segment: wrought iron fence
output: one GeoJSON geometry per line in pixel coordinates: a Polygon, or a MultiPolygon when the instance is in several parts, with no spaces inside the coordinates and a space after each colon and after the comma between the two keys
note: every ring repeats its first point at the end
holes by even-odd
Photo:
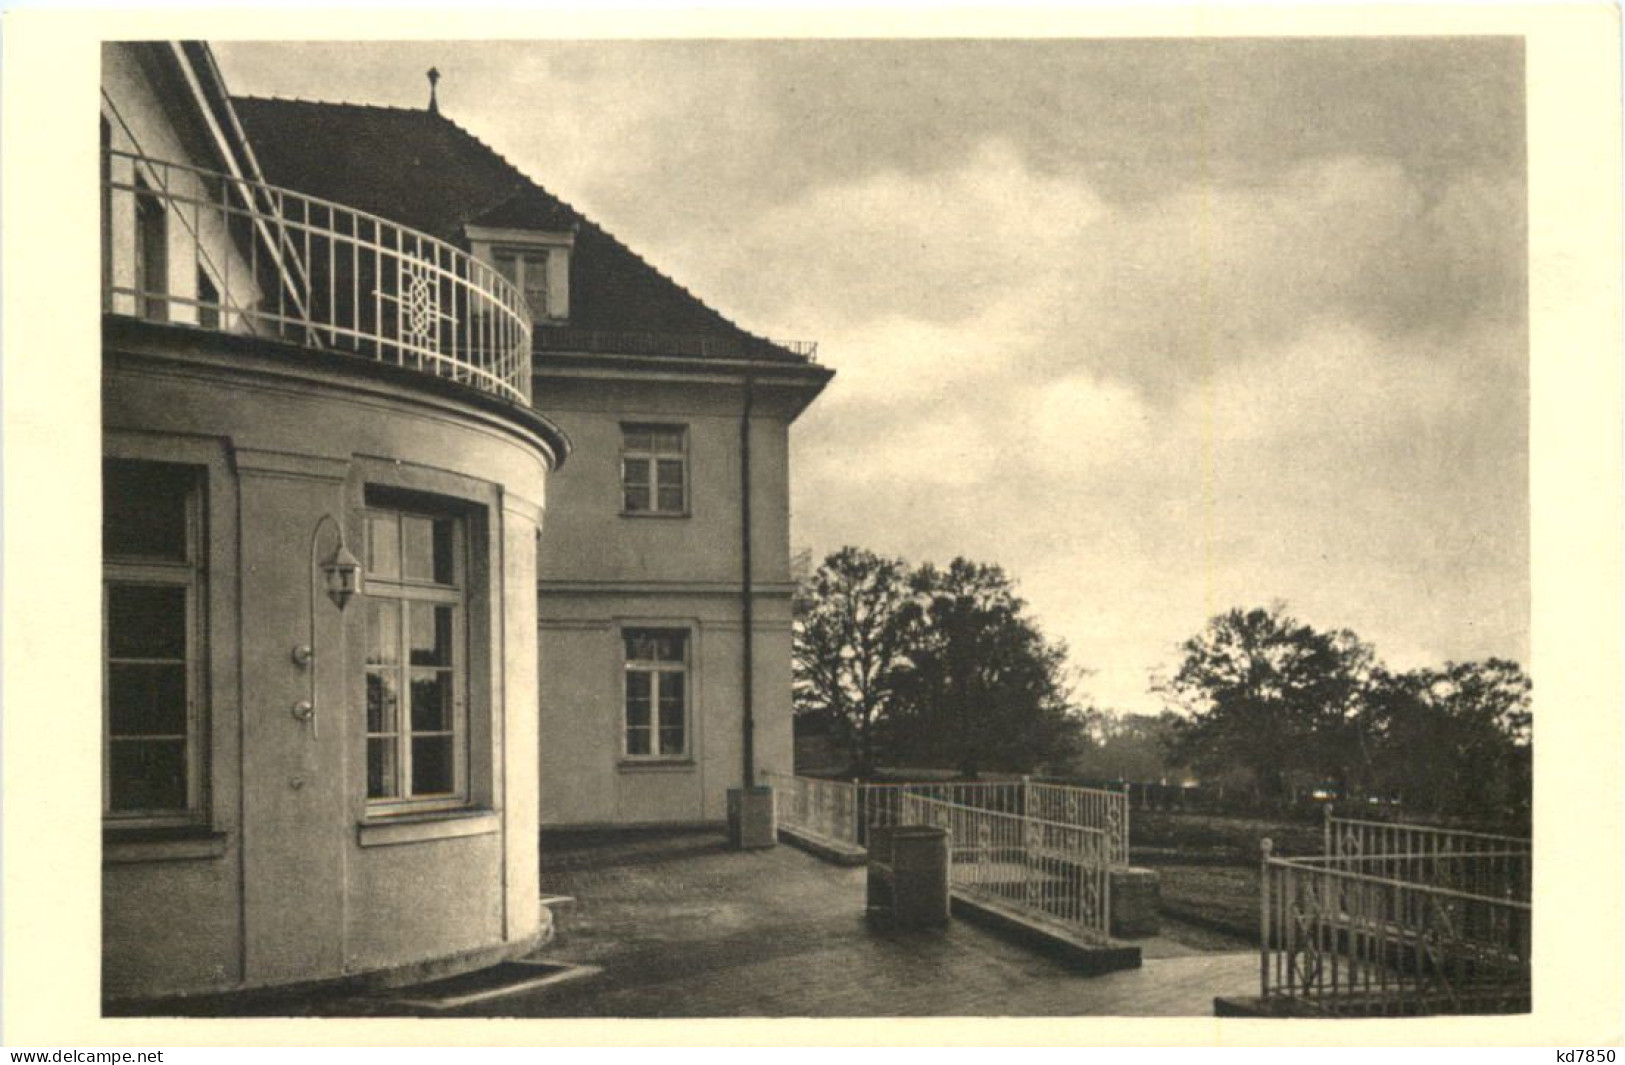
{"type": "Polygon", "coordinates": [[[1021,815],[1025,808],[1021,781],[946,781],[923,783],[884,783],[854,782],[858,797],[858,813],[857,840],[867,846],[870,829],[908,823],[904,818],[904,797],[911,794],[997,812],[1021,815]]]}
{"type": "Polygon", "coordinates": [[[872,783],[769,774],[769,781],[776,790],[779,822],[832,840],[865,848],[872,828],[904,824],[905,797],[912,795],[994,813],[1101,831],[1105,835],[1107,859],[1114,866],[1127,867],[1129,859],[1129,824],[1127,795],[1119,792],[1065,785],[1037,783],[1025,778],[1005,781],[954,781],[902,783],[872,783]]]}
{"type": "Polygon", "coordinates": [[[1324,825],[1324,856],[1342,860],[1342,868],[1406,880],[1430,877],[1443,886],[1455,887],[1472,893],[1529,901],[1531,888],[1531,842],[1526,838],[1398,822],[1385,822],[1337,817],[1333,807],[1327,806],[1324,825]]]}
{"type": "Polygon", "coordinates": [[[1386,830],[1363,838],[1360,850],[1328,832],[1327,853],[1317,857],[1275,857],[1270,840],[1264,840],[1260,884],[1261,930],[1261,992],[1264,998],[1288,1009],[1311,1013],[1376,1015],[1387,1014],[1502,1012],[1528,1009],[1530,989],[1531,911],[1528,894],[1527,840],[1406,825],[1332,821],[1328,825],[1352,831],[1371,825],[1386,830]]]}
{"type": "Polygon", "coordinates": [[[1026,919],[1057,926],[1072,935],[1103,942],[1108,934],[1110,915],[1110,868],[1107,834],[1102,830],[1041,820],[1033,817],[964,805],[906,790],[900,797],[902,823],[930,825],[948,831],[950,891],[968,899],[1012,911],[1026,919]]]}
{"type": "Polygon", "coordinates": [[[527,404],[531,394],[531,316],[521,293],[496,270],[450,244],[367,213],[279,187],[120,150],[104,149],[103,174],[104,308],[112,313],[183,323],[219,331],[276,338],[410,368],[527,404]]]}
{"type": "Polygon", "coordinates": [[[1127,791],[1114,791],[1065,785],[1028,782],[1026,788],[1026,810],[1032,816],[1042,820],[1103,830],[1105,834],[1109,860],[1113,865],[1125,867],[1129,864],[1130,848],[1130,805],[1127,791]]]}
{"type": "Polygon", "coordinates": [[[861,814],[859,785],[843,781],[768,773],[763,778],[773,787],[776,823],[832,841],[863,847],[866,837],[859,832],[865,822],[861,814]]]}

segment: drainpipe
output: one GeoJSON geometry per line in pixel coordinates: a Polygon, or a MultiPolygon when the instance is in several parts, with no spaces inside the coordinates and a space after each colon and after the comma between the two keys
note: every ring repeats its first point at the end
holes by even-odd
{"type": "Polygon", "coordinates": [[[743,788],[750,789],[756,785],[754,746],[753,637],[752,510],[750,425],[753,405],[753,371],[747,361],[745,373],[743,408],[740,423],[741,487],[741,609],[743,640],[742,667],[743,699],[742,733],[743,745],[743,788]]]}

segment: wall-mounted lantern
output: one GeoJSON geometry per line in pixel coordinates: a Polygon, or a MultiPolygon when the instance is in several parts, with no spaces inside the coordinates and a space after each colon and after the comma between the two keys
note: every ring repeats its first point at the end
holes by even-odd
{"type": "MultiPolygon", "coordinates": [[[[291,711],[293,718],[308,726],[312,740],[318,736],[317,635],[317,574],[320,573],[329,597],[341,612],[361,588],[362,564],[347,548],[342,524],[330,514],[323,514],[312,529],[309,551],[309,609],[307,642],[294,647],[292,657],[293,663],[308,670],[308,697],[293,704],[291,711]],[[321,529],[326,523],[333,526],[338,542],[331,556],[317,565],[317,547],[321,529]]],[[[340,625],[339,635],[342,667],[344,630],[340,625]]],[[[300,779],[294,787],[300,787],[304,782],[300,779]]]]}
{"type": "Polygon", "coordinates": [[[361,564],[341,540],[332,557],[320,565],[325,577],[326,589],[330,598],[340,610],[344,609],[351,598],[360,590],[361,564]]]}

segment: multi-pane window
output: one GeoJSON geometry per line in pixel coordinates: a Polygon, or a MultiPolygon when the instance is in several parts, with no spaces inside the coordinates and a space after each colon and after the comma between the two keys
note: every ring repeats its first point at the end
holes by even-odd
{"type": "Polygon", "coordinates": [[[539,321],[549,317],[548,254],[546,250],[532,249],[522,250],[499,248],[492,252],[497,270],[523,294],[533,319],[539,321]]]}
{"type": "Polygon", "coordinates": [[[394,803],[459,801],[467,797],[466,642],[464,625],[467,602],[464,522],[458,517],[372,507],[366,514],[365,598],[367,634],[366,651],[366,793],[369,800],[394,803]]]}
{"type": "Polygon", "coordinates": [[[688,689],[689,685],[689,632],[681,629],[628,629],[623,631],[625,671],[625,721],[623,754],[630,758],[682,758],[689,753],[688,689]]]}
{"type": "Polygon", "coordinates": [[[103,467],[104,648],[103,809],[108,818],[184,822],[200,810],[199,663],[201,659],[202,548],[199,478],[193,469],[165,464],[110,460],[103,467]]]}
{"type": "Polygon", "coordinates": [[[623,511],[630,514],[686,514],[688,507],[687,484],[686,433],[682,426],[627,425],[623,427],[622,465],[623,511]]]}
{"type": "Polygon", "coordinates": [[[137,177],[138,190],[135,197],[135,208],[134,275],[141,315],[157,322],[168,318],[168,290],[167,219],[164,205],[157,195],[150,191],[141,179],[137,177]]]}

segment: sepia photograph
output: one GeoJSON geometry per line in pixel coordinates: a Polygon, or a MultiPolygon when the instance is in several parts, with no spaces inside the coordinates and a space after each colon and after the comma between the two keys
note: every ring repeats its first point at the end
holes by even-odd
{"type": "Polygon", "coordinates": [[[99,1023],[657,1021],[1160,1018],[1255,1024],[1269,1042],[1385,1018],[1423,1025],[1538,1011],[1549,932],[1585,910],[1534,890],[1577,868],[1550,864],[1551,733],[1572,746],[1578,717],[1548,726],[1546,685],[1570,692],[1577,667],[1542,650],[1540,426],[1536,218],[1535,52],[1521,33],[905,34],[376,35],[297,40],[259,32],[98,36],[95,57],[96,150],[95,263],[75,326],[100,344],[83,374],[100,453],[62,472],[101,530],[83,653],[98,639],[99,731],[77,735],[100,830],[62,832],[93,870],[95,976],[81,991],[99,1023]]]}
{"type": "Polygon", "coordinates": [[[1528,1010],[1531,943],[1526,210],[1522,42],[1507,37],[1377,40],[108,43],[103,54],[105,766],[104,996],[109,1010],[610,1017],[1103,1014],[1357,1017],[1528,1010]]]}

